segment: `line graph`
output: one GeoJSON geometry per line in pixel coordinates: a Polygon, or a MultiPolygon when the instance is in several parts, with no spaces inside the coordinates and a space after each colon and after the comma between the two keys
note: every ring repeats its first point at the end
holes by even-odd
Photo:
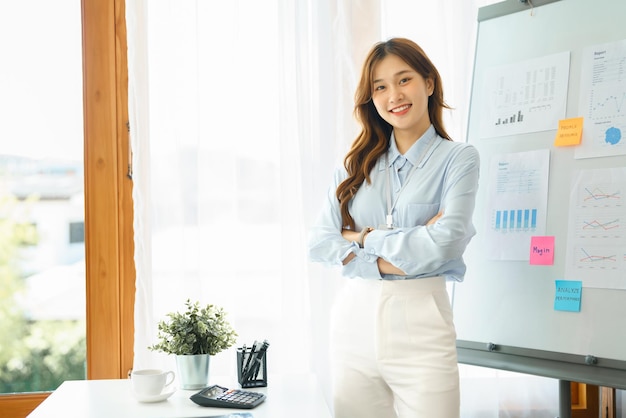
{"type": "Polygon", "coordinates": [[[605,92],[604,91],[592,90],[590,94],[589,109],[589,118],[596,121],[600,120],[613,119],[623,114],[622,112],[626,109],[624,106],[626,103],[626,92],[617,93],[612,89],[605,92]]]}
{"type": "Polygon", "coordinates": [[[585,221],[583,224],[583,229],[598,230],[605,230],[603,231],[619,228],[619,219],[615,219],[605,223],[596,220],[590,221],[585,221]]]}
{"type": "Polygon", "coordinates": [[[621,197],[621,192],[618,191],[616,192],[605,193],[601,188],[593,188],[595,189],[584,188],[588,195],[583,201],[590,201],[613,200],[619,200],[621,197]]]}
{"type": "Polygon", "coordinates": [[[579,247],[576,249],[575,262],[576,267],[580,269],[618,269],[621,265],[619,254],[616,248],[597,246],[599,247],[579,247]]]}
{"type": "Polygon", "coordinates": [[[581,71],[581,80],[579,102],[579,109],[585,120],[582,142],[575,152],[577,159],[619,155],[626,155],[626,50],[624,41],[595,45],[585,49],[581,71]]]}
{"type": "Polygon", "coordinates": [[[577,215],[576,226],[576,234],[578,238],[586,239],[587,238],[620,238],[626,236],[626,232],[623,224],[620,220],[620,216],[609,214],[604,215],[594,214],[590,215],[584,214],[577,215]]]}
{"type": "Polygon", "coordinates": [[[589,184],[581,186],[578,193],[579,199],[578,203],[580,207],[597,207],[601,206],[606,207],[618,207],[622,205],[622,189],[624,185],[622,184],[610,183],[612,184],[605,183],[607,184],[589,184]]]}
{"type": "Polygon", "coordinates": [[[570,192],[570,210],[568,223],[567,256],[567,274],[580,279],[588,286],[600,288],[615,288],[626,289],[626,229],[626,207],[623,203],[622,193],[626,186],[626,167],[621,166],[610,168],[586,169],[577,171],[570,192]]]}

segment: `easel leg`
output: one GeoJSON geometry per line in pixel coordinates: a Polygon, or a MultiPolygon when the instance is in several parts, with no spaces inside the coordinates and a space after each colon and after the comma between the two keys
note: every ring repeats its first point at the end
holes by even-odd
{"type": "Polygon", "coordinates": [[[559,418],[572,418],[571,409],[571,382],[564,380],[559,380],[559,418]]]}

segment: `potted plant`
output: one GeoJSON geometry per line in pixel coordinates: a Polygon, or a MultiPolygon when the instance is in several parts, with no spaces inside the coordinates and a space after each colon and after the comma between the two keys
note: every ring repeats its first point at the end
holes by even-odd
{"type": "Polygon", "coordinates": [[[206,387],[208,383],[208,376],[210,357],[232,346],[236,341],[237,334],[226,319],[226,314],[223,308],[211,304],[201,307],[198,301],[193,303],[188,299],[185,304],[187,309],[183,312],[173,312],[167,314],[168,320],[161,320],[158,324],[158,334],[159,342],[149,347],[149,349],[175,355],[178,371],[178,375],[182,389],[196,389],[206,387]]]}

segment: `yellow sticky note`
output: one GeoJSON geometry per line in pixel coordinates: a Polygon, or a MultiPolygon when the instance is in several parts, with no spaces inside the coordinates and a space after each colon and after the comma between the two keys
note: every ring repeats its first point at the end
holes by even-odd
{"type": "Polygon", "coordinates": [[[580,144],[582,137],[583,121],[583,117],[575,117],[577,118],[563,119],[559,121],[559,125],[554,144],[556,146],[568,146],[580,144]]]}

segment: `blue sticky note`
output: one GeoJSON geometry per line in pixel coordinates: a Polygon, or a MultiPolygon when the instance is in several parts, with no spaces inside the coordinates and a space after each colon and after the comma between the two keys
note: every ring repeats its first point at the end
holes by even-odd
{"type": "Polygon", "coordinates": [[[580,312],[582,292],[582,281],[577,281],[555,280],[556,287],[554,309],[561,311],[580,312]]]}

